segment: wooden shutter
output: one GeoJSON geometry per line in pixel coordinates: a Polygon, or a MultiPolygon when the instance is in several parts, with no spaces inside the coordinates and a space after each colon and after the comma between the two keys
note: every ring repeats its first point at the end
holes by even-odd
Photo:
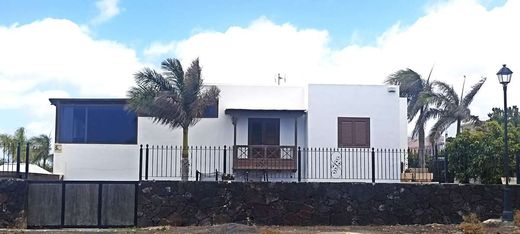
{"type": "Polygon", "coordinates": [[[370,148],[370,118],[356,118],[342,117],[338,117],[338,147],[349,148],[370,148]]]}
{"type": "Polygon", "coordinates": [[[249,118],[248,123],[249,121],[248,134],[248,145],[280,145],[280,119],[276,118],[249,118]]]}

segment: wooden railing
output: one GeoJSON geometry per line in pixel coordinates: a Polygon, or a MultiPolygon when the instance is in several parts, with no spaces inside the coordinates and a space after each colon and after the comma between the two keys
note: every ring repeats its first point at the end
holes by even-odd
{"type": "Polygon", "coordinates": [[[296,161],[297,163],[297,152],[295,146],[284,146],[262,145],[236,145],[233,149],[233,169],[236,170],[296,170],[297,168],[296,161]]]}

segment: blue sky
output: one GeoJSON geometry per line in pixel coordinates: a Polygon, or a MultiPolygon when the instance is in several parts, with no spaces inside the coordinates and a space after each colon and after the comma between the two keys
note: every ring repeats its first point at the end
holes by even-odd
{"type": "Polygon", "coordinates": [[[520,4],[514,1],[498,0],[413,1],[405,0],[392,0],[353,1],[335,0],[200,1],[74,0],[31,1],[27,0],[2,0],[0,6],[0,132],[13,132],[17,127],[26,126],[31,134],[48,134],[54,130],[54,110],[47,100],[52,97],[121,97],[133,83],[132,74],[146,66],[154,66],[167,57],[176,57],[185,63],[200,56],[206,80],[211,83],[269,84],[276,73],[287,75],[289,85],[303,85],[309,83],[380,84],[386,76],[396,70],[409,67],[424,75],[435,63],[434,78],[460,86],[462,77],[466,75],[470,84],[485,76],[490,78],[474,105],[474,112],[483,117],[494,106],[500,106],[499,102],[489,99],[498,90],[494,75],[502,63],[508,63],[513,71],[520,66],[520,49],[518,45],[520,30],[514,22],[520,22],[520,4]],[[511,35],[504,37],[497,36],[496,31],[509,31],[511,35]],[[510,51],[505,55],[497,54],[498,51],[510,51]]]}
{"type": "MultiPolygon", "coordinates": [[[[146,1],[120,1],[119,6],[121,13],[109,21],[92,29],[96,38],[113,40],[123,42],[138,50],[142,50],[153,41],[167,41],[185,38],[200,30],[222,31],[231,26],[246,26],[252,21],[262,16],[266,17],[275,23],[284,23],[289,22],[297,27],[323,29],[328,30],[332,38],[331,44],[336,47],[348,45],[355,34],[358,41],[364,43],[372,43],[378,35],[397,22],[409,24],[424,14],[424,7],[432,1],[413,1],[403,0],[387,1],[383,0],[363,1],[349,1],[335,0],[313,1],[305,0],[279,1],[275,0],[259,1],[243,1],[239,0],[223,1],[174,1],[168,0],[146,1]]],[[[26,24],[44,18],[65,18],[80,24],[87,24],[99,13],[93,1],[78,0],[74,1],[60,0],[46,1],[8,0],[2,2],[0,23],[4,25],[19,24],[26,24]]]]}

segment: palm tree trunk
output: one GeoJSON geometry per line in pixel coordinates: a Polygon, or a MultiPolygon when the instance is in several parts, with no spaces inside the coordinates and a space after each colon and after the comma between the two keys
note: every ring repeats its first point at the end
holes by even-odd
{"type": "Polygon", "coordinates": [[[181,180],[184,181],[188,181],[189,171],[188,146],[188,127],[183,127],[183,146],[181,162],[181,180]]]}
{"type": "Polygon", "coordinates": [[[461,130],[461,121],[459,117],[457,120],[457,123],[456,136],[458,136],[461,130]]]}
{"type": "Polygon", "coordinates": [[[418,132],[419,150],[418,154],[419,160],[419,166],[420,168],[424,168],[425,164],[425,133],[424,129],[423,112],[423,108],[421,108],[419,112],[418,123],[416,124],[419,124],[418,132]]]}
{"type": "Polygon", "coordinates": [[[425,166],[425,135],[424,126],[425,125],[421,124],[418,131],[419,149],[419,166],[420,168],[424,168],[425,166]]]}

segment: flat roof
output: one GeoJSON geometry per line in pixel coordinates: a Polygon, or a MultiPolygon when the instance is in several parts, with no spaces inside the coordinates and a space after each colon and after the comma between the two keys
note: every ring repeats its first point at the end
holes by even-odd
{"type": "Polygon", "coordinates": [[[128,98],[50,98],[49,100],[51,104],[56,106],[58,104],[127,104],[128,100],[128,98]]]}

